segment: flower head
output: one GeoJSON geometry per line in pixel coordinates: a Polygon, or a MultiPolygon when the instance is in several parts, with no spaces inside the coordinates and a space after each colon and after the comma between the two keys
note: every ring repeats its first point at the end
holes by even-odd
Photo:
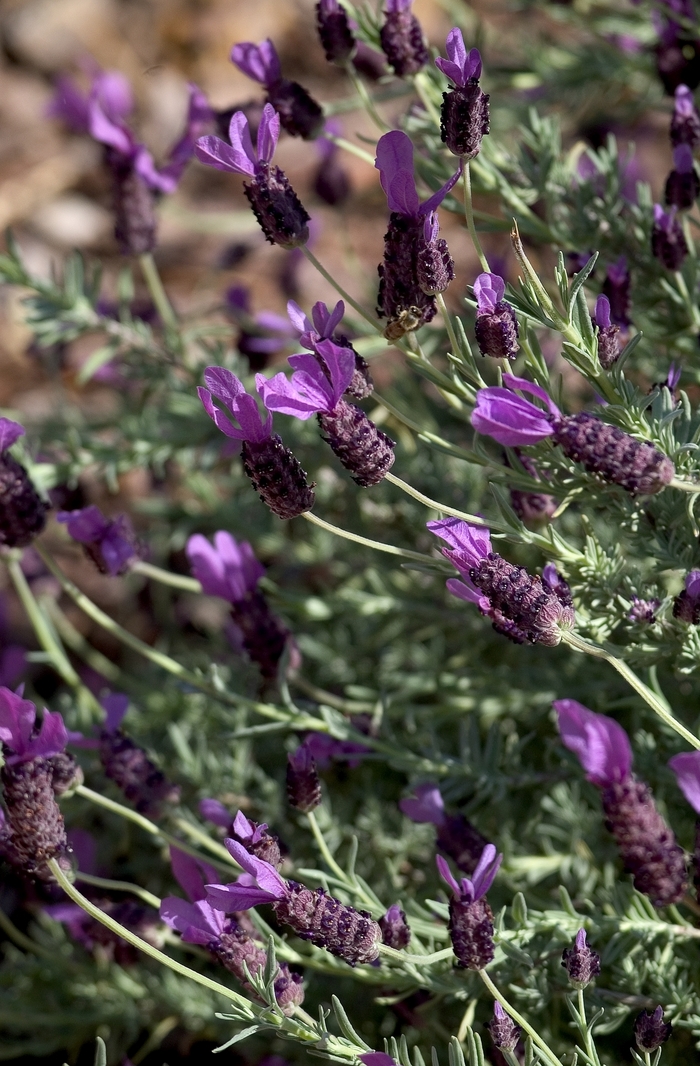
{"type": "Polygon", "coordinates": [[[268,37],[258,45],[248,42],[239,43],[233,46],[230,56],[231,62],[244,74],[268,88],[277,84],[281,78],[281,65],[273,42],[268,37]]]}
{"type": "Polygon", "coordinates": [[[482,70],[482,63],[479,50],[474,48],[467,52],[461,30],[457,28],[453,28],[448,35],[446,41],[447,60],[439,57],[435,60],[435,64],[441,72],[453,81],[456,86],[464,87],[471,81],[476,81],[480,78],[482,70]]]}
{"type": "Polygon", "coordinates": [[[503,860],[503,855],[497,854],[494,844],[488,844],[484,847],[481,857],[471,878],[462,878],[460,882],[456,881],[450,870],[448,863],[441,855],[436,858],[436,862],[440,876],[452,890],[455,899],[468,903],[473,903],[485,896],[492,884],[503,860]]]}
{"type": "Polygon", "coordinates": [[[227,921],[224,914],[213,907],[206,899],[205,880],[210,880],[217,876],[216,869],[171,846],[170,850],[171,864],[176,879],[185,892],[190,902],[174,897],[169,897],[162,900],[160,908],[160,918],[171,928],[180,932],[184,942],[206,945],[217,939],[226,931],[227,921]]]}
{"type": "Polygon", "coordinates": [[[630,775],[632,764],[632,752],[627,734],[619,724],[607,716],[596,714],[575,700],[564,699],[555,701],[553,705],[557,713],[559,730],[564,745],[576,754],[586,773],[587,779],[597,786],[603,788],[622,781],[630,775]]]}
{"type": "Polygon", "coordinates": [[[330,765],[332,759],[347,760],[349,768],[355,768],[360,762],[362,757],[370,753],[371,749],[357,742],[338,740],[325,733],[314,732],[307,735],[304,741],[304,745],[311,753],[318,767],[323,769],[330,765]]]}
{"type": "Polygon", "coordinates": [[[476,603],[484,610],[488,609],[489,599],[479,592],[469,577],[469,570],[479,565],[480,561],[488,556],[492,549],[489,530],[484,527],[473,526],[455,517],[427,523],[427,528],[450,545],[450,549],[443,548],[442,552],[455,566],[461,572],[462,580],[451,578],[446,583],[449,591],[455,595],[470,602],[476,603]]]}
{"type": "Polygon", "coordinates": [[[595,324],[600,329],[605,329],[611,327],[610,304],[608,297],[604,295],[600,295],[597,299],[595,307],[595,324]]]}
{"type": "Polygon", "coordinates": [[[5,748],[5,763],[10,766],[40,758],[47,759],[63,751],[69,738],[61,713],[44,711],[40,729],[36,731],[36,709],[34,704],[6,688],[0,688],[0,740],[5,748]]]}
{"type": "Polygon", "coordinates": [[[413,218],[425,217],[435,210],[454,186],[461,175],[461,166],[444,185],[425,202],[420,202],[415,183],[413,160],[413,145],[409,137],[401,131],[394,130],[384,135],[378,140],[375,164],[380,173],[380,182],[387,197],[389,210],[413,218]]]}
{"type": "Polygon", "coordinates": [[[502,301],[505,290],[505,281],[500,276],[489,273],[482,273],[476,279],[473,286],[474,294],[477,300],[477,314],[481,315],[493,312],[497,304],[502,301]]]}
{"type": "Polygon", "coordinates": [[[479,433],[491,436],[501,444],[508,447],[533,444],[554,433],[554,422],[561,419],[561,412],[543,388],[522,378],[506,373],[502,378],[506,387],[499,386],[484,388],[478,391],[476,406],[471,418],[472,425],[479,433]],[[548,413],[516,394],[515,389],[535,395],[547,405],[548,413]]]}
{"type": "Polygon", "coordinates": [[[332,311],[322,302],[314,303],[312,310],[312,321],[308,318],[294,301],[290,300],[287,305],[289,318],[294,328],[299,331],[301,344],[309,350],[315,350],[319,341],[331,339],[344,316],[346,306],[342,300],[338,301],[332,311]]]}
{"type": "Polygon", "coordinates": [[[211,798],[203,798],[198,805],[199,811],[203,818],[225,829],[230,831],[232,820],[231,816],[227,809],[221,802],[211,798]]]}
{"type": "Polygon", "coordinates": [[[112,576],[123,574],[132,560],[137,554],[134,532],[129,519],[126,515],[120,515],[113,519],[106,518],[97,506],[92,505],[76,511],[61,511],[56,514],[57,521],[65,523],[69,534],[72,538],[85,546],[90,556],[101,571],[112,576]]]}
{"type": "Polygon", "coordinates": [[[438,786],[432,783],[428,782],[413,788],[414,795],[400,800],[398,805],[403,814],[415,823],[431,823],[437,826],[442,825],[445,820],[444,802],[438,786]]]}
{"type": "Polygon", "coordinates": [[[0,455],[8,450],[19,438],[25,434],[25,428],[18,423],[3,417],[0,420],[0,455]]]}
{"type": "Polygon", "coordinates": [[[238,542],[227,531],[218,531],[214,536],[214,546],[201,533],[190,537],[187,543],[186,552],[193,574],[200,582],[205,594],[220,597],[234,603],[239,602],[256,589],[258,582],[265,572],[264,567],[257,559],[250,544],[246,541],[238,542]]]}
{"type": "Polygon", "coordinates": [[[564,950],[562,957],[562,966],[566,969],[569,979],[575,988],[581,989],[587,986],[593,978],[600,973],[600,955],[587,945],[585,929],[580,929],[576,936],[574,945],[564,950]]]}
{"type": "Polygon", "coordinates": [[[675,776],[678,786],[686,799],[696,812],[700,815],[700,751],[681,753],[673,757],[668,764],[675,776]]]}
{"type": "Polygon", "coordinates": [[[219,170],[237,173],[253,177],[260,169],[260,164],[270,164],[278,142],[280,130],[280,117],[269,103],[264,108],[257,135],[257,153],[253,148],[248,119],[242,111],[238,111],[233,114],[229,127],[229,137],[230,143],[218,137],[210,135],[199,138],[194,149],[196,157],[203,163],[219,170]]]}
{"type": "Polygon", "coordinates": [[[96,100],[103,114],[113,123],[121,122],[129,116],[134,107],[133,94],[129,82],[120,72],[113,70],[99,70],[94,73],[89,97],[85,95],[70,77],[61,77],[57,79],[54,95],[48,109],[48,115],[62,120],[76,132],[85,133],[90,132],[90,105],[92,99],[96,100]]]}
{"type": "Polygon", "coordinates": [[[250,854],[243,845],[232,839],[226,839],[225,844],[231,854],[245,872],[237,881],[228,885],[210,884],[206,885],[207,901],[216,907],[227,912],[246,910],[257,905],[283,899],[287,893],[287,884],[271,864],[250,854]]]}
{"type": "Polygon", "coordinates": [[[256,376],[256,385],[267,409],[306,420],[318,412],[331,413],[337,407],[353,376],[355,369],[355,359],[353,349],[341,347],[328,340],[322,340],[315,345],[315,351],[322,359],[328,372],[324,370],[315,356],[304,353],[291,356],[288,361],[295,371],[290,380],[283,372],[268,380],[261,375],[256,376]]]}
{"type": "Polygon", "coordinates": [[[207,387],[198,387],[198,395],[208,415],[224,434],[234,439],[259,443],[269,438],[272,432],[272,415],[266,412],[267,417],[263,422],[256,400],[247,393],[241,381],[230,371],[222,367],[208,367],[204,373],[204,379],[207,387]],[[240,429],[232,425],[228,417],[213,404],[212,395],[224,404],[239,424],[240,429]]]}

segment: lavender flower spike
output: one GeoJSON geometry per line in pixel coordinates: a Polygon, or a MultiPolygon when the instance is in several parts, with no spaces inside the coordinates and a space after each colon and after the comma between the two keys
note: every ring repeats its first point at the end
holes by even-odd
{"type": "Polygon", "coordinates": [[[575,617],[570,600],[561,596],[558,590],[551,591],[538,576],[533,577],[522,567],[516,567],[491,550],[490,533],[483,528],[471,526],[457,519],[451,518],[427,523],[427,528],[447,542],[451,549],[442,550],[460,572],[461,580],[448,579],[447,589],[460,598],[477,604],[482,614],[491,619],[495,630],[517,643],[539,643],[555,647],[562,640],[562,630],[573,628],[575,617]]]}
{"type": "Polygon", "coordinates": [[[654,219],[651,237],[651,245],[652,253],[668,270],[677,271],[688,253],[688,249],[681,225],[676,216],[676,207],[671,207],[667,213],[660,204],[654,204],[654,219]]]}
{"type": "Polygon", "coordinates": [[[563,742],[580,760],[590,781],[600,789],[607,827],[614,837],[626,869],[632,873],[635,888],[649,897],[656,908],[680,901],[687,885],[684,854],[671,831],[657,810],[650,789],[632,774],[632,754],[627,735],[619,725],[608,717],[596,714],[576,701],[567,699],[554,702],[563,742]]]}
{"type": "Polygon", "coordinates": [[[673,169],[669,174],[666,182],[664,196],[666,204],[673,206],[680,210],[688,210],[692,207],[700,192],[700,178],[694,165],[692,148],[687,144],[681,144],[673,149],[673,169]]]}
{"type": "Polygon", "coordinates": [[[92,505],[77,511],[63,511],[56,514],[57,521],[66,524],[69,535],[83,545],[86,554],[95,564],[100,572],[115,576],[124,574],[133,560],[138,556],[135,534],[127,516],[121,514],[114,519],[107,519],[97,506],[92,505]]]}
{"type": "Polygon", "coordinates": [[[684,588],[674,600],[673,605],[673,616],[686,624],[700,624],[700,570],[692,570],[685,576],[684,588]]]}
{"type": "Polygon", "coordinates": [[[257,156],[253,149],[248,120],[242,111],[234,112],[229,127],[229,143],[213,135],[200,138],[195,147],[195,154],[202,163],[223,171],[243,174],[253,179],[250,184],[244,183],[245,194],[267,240],[286,248],[293,248],[306,243],[309,238],[308,223],[310,219],[284,173],[271,162],[279,137],[280,117],[270,104],[266,104],[257,134],[257,156]]]}
{"type": "Polygon", "coordinates": [[[267,102],[279,115],[283,127],[290,135],[312,140],[318,135],[323,125],[323,113],[321,107],[299,83],[282,77],[279,58],[271,39],[265,39],[259,46],[249,42],[236,44],[231,50],[231,61],[245,74],[263,85],[267,92],[267,102]]]}
{"type": "Polygon", "coordinates": [[[355,373],[355,359],[351,349],[340,347],[328,339],[315,344],[316,356],[304,353],[290,357],[289,362],[295,371],[290,380],[282,372],[268,381],[261,374],[256,377],[257,387],[267,408],[305,420],[316,414],[325,439],[356,482],[366,487],[380,482],[394,461],[394,443],[370,421],[362,410],[342,399],[355,373]]]}
{"type": "Polygon", "coordinates": [[[404,77],[417,73],[429,60],[429,53],[426,47],[420,25],[410,9],[412,0],[386,0],[385,11],[385,20],[380,32],[380,41],[382,49],[390,65],[398,77],[404,77]]]}
{"type": "Polygon", "coordinates": [[[476,406],[471,419],[473,427],[479,432],[491,436],[506,447],[533,444],[551,435],[569,458],[582,464],[586,470],[624,488],[633,495],[650,495],[659,491],[674,478],[675,468],[671,460],[649,443],[638,441],[629,434],[585,411],[573,416],[564,416],[542,387],[524,379],[506,373],[503,378],[504,386],[484,388],[478,392],[476,406]],[[546,404],[546,411],[515,395],[512,389],[531,393],[546,404]]]}
{"type": "Polygon", "coordinates": [[[482,70],[481,55],[476,47],[467,53],[461,30],[454,27],[448,35],[446,42],[447,60],[439,56],[435,61],[436,66],[454,83],[454,88],[443,94],[443,103],[441,109],[441,139],[453,154],[467,160],[474,158],[479,152],[483,136],[490,132],[489,96],[482,91],[478,83],[482,70]]]}
{"type": "Polygon", "coordinates": [[[452,891],[449,906],[450,919],[448,927],[455,955],[460,967],[476,970],[482,969],[494,958],[493,931],[493,913],[484,896],[491,886],[504,856],[496,854],[496,848],[490,843],[484,849],[472,878],[464,878],[458,883],[453,876],[446,861],[439,855],[436,860],[440,875],[452,891]]]}
{"type": "Polygon", "coordinates": [[[207,413],[221,431],[229,437],[243,442],[242,455],[244,470],[262,499],[279,518],[290,519],[312,508],[315,500],[313,489],[308,486],[306,475],[293,453],[283,445],[281,438],[272,432],[272,415],[267,411],[263,422],[255,399],[247,393],[239,379],[224,367],[208,367],[204,374],[206,388],[198,387],[198,395],[207,413]],[[238,427],[233,425],[228,417],[214,404],[212,396],[221,401],[238,423],[238,427]]]}
{"type": "Polygon", "coordinates": [[[439,225],[436,211],[425,217],[422,236],[417,242],[417,278],[419,286],[426,295],[433,296],[446,290],[449,284],[455,277],[454,263],[445,240],[439,237],[439,225]]]}
{"type": "Polygon", "coordinates": [[[521,1034],[521,1029],[503,1009],[499,1001],[494,1001],[494,1016],[488,1026],[495,1048],[507,1051],[514,1051],[518,1044],[521,1034]]]}
{"type": "Polygon", "coordinates": [[[686,144],[693,148],[700,144],[700,116],[695,106],[693,95],[688,86],[681,84],[675,89],[675,104],[670,129],[671,143],[675,147],[681,144],[686,144]]]}
{"type": "Polygon", "coordinates": [[[477,278],[473,287],[477,303],[477,314],[475,326],[475,335],[482,355],[500,359],[515,359],[519,350],[518,335],[518,324],[514,309],[503,297],[505,290],[505,283],[500,276],[489,273],[482,273],[477,278]]]}
{"type": "Polygon", "coordinates": [[[356,44],[345,9],[335,0],[318,0],[316,7],[317,24],[319,35],[327,61],[341,65],[346,64],[355,50],[356,44]]]}
{"type": "MultiPolygon", "coordinates": [[[[373,392],[373,383],[366,360],[356,351],[345,335],[336,332],[344,316],[346,306],[342,300],[338,301],[332,311],[322,302],[314,303],[311,322],[295,302],[290,300],[287,305],[288,316],[293,326],[301,334],[300,341],[303,347],[316,353],[318,343],[323,340],[332,340],[334,344],[352,350],[355,362],[355,372],[346,390],[346,394],[356,399],[363,399],[373,392]]],[[[321,365],[325,366],[321,357],[321,365]]]]}
{"type": "Polygon", "coordinates": [[[208,900],[215,906],[228,912],[248,909],[261,903],[271,903],[278,919],[292,928],[300,937],[326,949],[352,966],[361,963],[371,963],[378,957],[382,934],[380,927],[368,914],[345,905],[327,894],[323,889],[312,890],[292,881],[285,881],[270,864],[251,856],[242,845],[230,839],[225,841],[228,850],[246,872],[233,885],[207,885],[208,900]]]}
{"type": "Polygon", "coordinates": [[[602,367],[607,370],[611,368],[620,356],[620,346],[619,337],[620,329],[618,325],[611,323],[610,302],[607,296],[601,294],[597,299],[595,309],[594,324],[598,329],[598,356],[602,367]]]}
{"type": "Polygon", "coordinates": [[[45,527],[46,505],[37,492],[25,468],[7,450],[26,432],[19,423],[3,417],[0,420],[0,544],[9,547],[26,547],[45,527]]]}

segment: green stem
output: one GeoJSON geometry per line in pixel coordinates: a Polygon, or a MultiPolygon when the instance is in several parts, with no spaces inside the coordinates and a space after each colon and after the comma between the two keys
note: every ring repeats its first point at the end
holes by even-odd
{"type": "Polygon", "coordinates": [[[700,494],[700,483],[693,483],[682,480],[682,479],[675,478],[670,482],[669,482],[667,487],[678,489],[678,490],[693,494],[700,494]]]}
{"type": "MultiPolygon", "coordinates": [[[[676,271],[674,275],[678,289],[682,297],[691,320],[691,325],[696,333],[700,327],[700,312],[691,297],[684,278],[680,271],[676,271]]],[[[686,237],[690,237],[689,232],[686,237]]]]}
{"type": "Polygon", "coordinates": [[[426,562],[433,564],[439,562],[434,557],[372,540],[337,527],[321,519],[312,512],[303,512],[302,517],[314,524],[336,535],[386,553],[402,557],[413,561],[426,562]]]}
{"type": "Polygon", "coordinates": [[[376,319],[349,295],[335,280],[326,270],[305,244],[300,249],[309,261],[321,275],[357,313],[361,315],[372,327],[378,333],[382,332],[381,328],[376,319]]]}
{"type": "Polygon", "coordinates": [[[160,909],[161,899],[139,886],[126,881],[107,879],[78,871],[75,874],[75,880],[91,885],[109,890],[125,892],[136,896],[140,898],[146,903],[157,910],[160,909]]]}
{"type": "Polygon", "coordinates": [[[23,572],[18,558],[13,555],[5,559],[12,582],[35,631],[40,644],[51,658],[53,666],[68,685],[73,688],[81,686],[80,679],[67,657],[63,649],[58,643],[31,590],[23,572]]]}
{"type": "Polygon", "coordinates": [[[71,650],[92,668],[113,683],[118,683],[122,675],[120,669],[112,662],[94,648],[73,625],[60,608],[54,598],[50,596],[42,597],[41,605],[55,626],[59,636],[71,650]]]}
{"type": "Polygon", "coordinates": [[[354,155],[370,165],[374,166],[375,158],[367,152],[345,139],[326,132],[323,137],[340,148],[354,155]]]}
{"type": "Polygon", "coordinates": [[[201,594],[202,590],[201,583],[193,578],[178,574],[174,574],[161,568],[142,561],[137,561],[130,566],[130,571],[138,573],[169,586],[201,594]]]}
{"type": "Polygon", "coordinates": [[[465,161],[463,167],[463,174],[464,204],[465,214],[468,230],[483,271],[490,274],[490,269],[488,261],[484,253],[476,230],[473,211],[470,171],[470,165],[468,161],[465,161]]]}
{"type": "Polygon", "coordinates": [[[232,857],[225,847],[217,841],[213,840],[205,831],[189,822],[184,818],[176,816],[172,820],[174,825],[193,840],[199,843],[213,854],[224,860],[228,864],[232,863],[232,857]]]}
{"type": "Polygon", "coordinates": [[[343,883],[349,884],[348,876],[332,856],[318,824],[313,811],[307,811],[307,818],[313,835],[323,858],[328,866],[343,883]]]}
{"type": "Polygon", "coordinates": [[[174,311],[163,286],[159,273],[151,252],[139,255],[139,263],[153,301],[165,328],[167,332],[177,335],[178,331],[178,322],[174,311]]]}
{"type": "Polygon", "coordinates": [[[459,518],[473,525],[493,529],[499,529],[498,523],[491,521],[487,521],[478,516],[469,514],[449,507],[424,495],[405,482],[388,472],[384,479],[395,485],[403,491],[428,507],[441,513],[459,518]]]}
{"type": "MultiPolygon", "coordinates": [[[[382,134],[391,128],[384,121],[378,113],[371,97],[364,83],[350,60],[345,65],[345,70],[357,93],[361,100],[363,105],[369,116],[382,134]]],[[[370,161],[374,166],[374,158],[370,161]]]]}
{"type": "Polygon", "coordinates": [[[552,1066],[563,1066],[560,1060],[522,1015],[514,1009],[491,980],[484,969],[478,971],[479,976],[491,994],[511,1017],[518,1024],[526,1031],[533,1041],[542,1052],[547,1062],[552,1066]]]}
{"type": "Polygon", "coordinates": [[[595,1066],[600,1066],[600,1062],[598,1054],[592,1038],[592,1034],[587,1024],[585,1002],[583,993],[583,989],[578,988],[577,993],[578,1009],[580,1021],[579,1031],[585,1046],[585,1050],[588,1057],[595,1066]]]}
{"type": "Polygon", "coordinates": [[[413,80],[415,89],[423,105],[436,127],[439,127],[441,123],[441,117],[439,112],[436,108],[428,92],[427,85],[427,79],[425,73],[422,71],[416,74],[413,80]]]}
{"type": "Polygon", "coordinates": [[[379,949],[381,955],[399,962],[404,963],[409,962],[418,966],[425,965],[430,965],[450,958],[454,958],[454,951],[452,946],[432,953],[423,955],[413,954],[397,950],[386,945],[382,944],[379,949]]]}
{"type": "Polygon", "coordinates": [[[574,649],[597,658],[603,659],[616,669],[620,674],[666,724],[681,736],[695,749],[700,749],[700,741],[669,712],[665,704],[631,669],[624,661],[618,658],[606,649],[589,641],[575,633],[564,631],[562,635],[562,641],[574,649]]]}
{"type": "Polygon", "coordinates": [[[442,315],[452,348],[454,356],[458,357],[460,353],[460,349],[452,323],[451,316],[448,310],[442,293],[438,293],[435,297],[437,305],[442,315]]]}

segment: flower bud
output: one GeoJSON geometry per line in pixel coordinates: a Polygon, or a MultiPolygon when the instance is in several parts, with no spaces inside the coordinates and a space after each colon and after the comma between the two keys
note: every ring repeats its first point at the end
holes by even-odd
{"type": "Polygon", "coordinates": [[[420,24],[410,9],[410,0],[389,0],[385,14],[385,21],[380,31],[380,41],[382,49],[390,65],[398,77],[404,77],[417,73],[429,62],[430,56],[425,44],[420,24]]]}
{"type": "Polygon", "coordinates": [[[383,943],[397,950],[402,950],[409,945],[411,937],[411,931],[406,920],[406,915],[398,904],[393,904],[378,923],[381,929],[383,943]]]}
{"type": "Polygon", "coordinates": [[[663,1008],[659,1005],[651,1014],[643,1010],[637,1017],[634,1027],[634,1033],[635,1041],[639,1050],[647,1054],[656,1050],[669,1039],[672,1033],[672,1024],[663,1022],[663,1008]]]}
{"type": "Polygon", "coordinates": [[[677,271],[680,267],[688,253],[688,249],[681,225],[676,216],[676,207],[671,207],[670,212],[665,212],[658,203],[654,208],[654,224],[652,229],[651,240],[652,253],[668,270],[677,271]]]}
{"type": "Polygon", "coordinates": [[[321,803],[322,797],[321,784],[317,772],[315,760],[309,749],[303,744],[294,752],[289,754],[286,778],[287,799],[291,806],[305,813],[312,811],[321,803]]]}
{"type": "Polygon", "coordinates": [[[496,1000],[494,1004],[494,1015],[488,1027],[495,1047],[501,1050],[514,1051],[517,1046],[521,1034],[521,1030],[496,1000]]]}
{"type": "Polygon", "coordinates": [[[290,926],[300,937],[326,949],[352,966],[373,962],[378,957],[382,934],[381,928],[368,913],[343,904],[320,888],[313,890],[290,880],[284,898],[274,903],[273,908],[279,920],[290,926]]]}
{"type": "Polygon", "coordinates": [[[350,27],[346,10],[335,0],[320,0],[316,5],[316,13],[319,36],[328,61],[342,65],[351,57],[355,47],[355,40],[350,27]]]}
{"type": "Polygon", "coordinates": [[[574,946],[564,950],[562,957],[562,965],[566,970],[572,985],[578,989],[584,989],[600,972],[600,955],[587,945],[585,929],[581,929],[576,936],[574,946]]]}

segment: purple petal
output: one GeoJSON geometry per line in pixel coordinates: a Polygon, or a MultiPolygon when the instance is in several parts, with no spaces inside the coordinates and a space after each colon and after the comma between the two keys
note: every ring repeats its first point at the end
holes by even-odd
{"type": "Polygon", "coordinates": [[[477,308],[479,314],[491,313],[495,307],[503,298],[505,290],[505,281],[499,275],[488,273],[482,273],[476,279],[473,286],[474,294],[477,300],[477,308]]]}
{"type": "Polygon", "coordinates": [[[121,693],[112,693],[101,700],[101,704],[106,712],[106,718],[104,724],[104,728],[109,734],[118,730],[125,715],[129,704],[129,699],[128,695],[121,693]]]}
{"type": "Polygon", "coordinates": [[[449,60],[438,56],[435,60],[435,65],[441,72],[458,86],[463,86],[465,82],[463,72],[461,66],[449,60]]]}
{"type": "Polygon", "coordinates": [[[526,379],[510,374],[504,374],[503,380],[505,385],[511,389],[523,391],[536,396],[547,405],[552,415],[557,419],[561,418],[561,412],[557,406],[542,387],[526,379]]]}
{"type": "Polygon", "coordinates": [[[301,333],[313,331],[313,327],[312,323],[297,304],[291,299],[287,304],[287,311],[289,319],[296,330],[301,333]]]}
{"type": "Polygon", "coordinates": [[[380,182],[387,197],[390,210],[416,216],[420,205],[413,175],[413,146],[409,137],[401,131],[391,131],[380,138],[377,145],[375,168],[380,171],[380,182]],[[401,202],[397,206],[392,199],[392,187],[395,180],[399,175],[403,175],[401,184],[396,187],[401,194],[401,202]]]}
{"type": "Polygon", "coordinates": [[[213,395],[224,402],[230,408],[238,397],[245,394],[245,388],[240,380],[230,371],[222,367],[210,366],[204,370],[204,382],[213,395]]]}
{"type": "Polygon", "coordinates": [[[451,889],[458,899],[461,893],[460,887],[454,877],[446,860],[441,856],[436,856],[436,863],[438,870],[440,876],[451,889]]]}
{"type": "Polygon", "coordinates": [[[388,184],[387,197],[389,211],[398,212],[409,217],[417,217],[420,210],[420,204],[415,184],[415,179],[412,172],[402,171],[395,175],[388,184]]]}
{"type": "Polygon", "coordinates": [[[550,420],[536,406],[514,394],[505,388],[497,386],[482,389],[478,392],[476,406],[471,418],[472,425],[477,432],[492,437],[504,446],[512,446],[534,444],[553,434],[554,428],[550,420]]]}
{"type": "Polygon", "coordinates": [[[235,147],[220,138],[213,135],[206,135],[197,141],[194,150],[195,157],[204,164],[226,172],[233,172],[253,176],[255,172],[255,163],[242,148],[235,147]]]}
{"type": "Polygon", "coordinates": [[[196,859],[177,848],[171,845],[170,850],[171,865],[174,876],[189,898],[194,902],[204,899],[206,895],[204,884],[215,880],[218,875],[215,868],[206,863],[196,859]]]}
{"type": "Polygon", "coordinates": [[[597,299],[595,307],[595,324],[599,329],[604,328],[608,328],[611,324],[609,299],[604,295],[600,295],[597,299]]]}
{"type": "Polygon", "coordinates": [[[13,644],[7,644],[0,653],[0,686],[13,687],[23,672],[27,664],[27,652],[25,648],[19,645],[13,644]]]}
{"type": "Polygon", "coordinates": [[[112,121],[104,112],[96,99],[91,99],[89,106],[88,117],[89,121],[89,132],[94,139],[112,148],[122,156],[130,159],[135,152],[136,146],[133,136],[127,128],[112,121]]]}
{"type": "Polygon", "coordinates": [[[248,853],[244,845],[228,837],[224,842],[230,853],[242,868],[255,879],[258,886],[272,898],[277,899],[283,898],[287,892],[287,884],[271,864],[248,853]]]}
{"type": "MultiPolygon", "coordinates": [[[[333,409],[329,385],[324,386],[317,383],[306,374],[299,372],[290,381],[284,373],[279,373],[269,380],[260,374],[256,375],[256,385],[266,407],[269,411],[276,411],[304,420],[321,411],[329,411],[333,409]]],[[[313,356],[309,356],[319,370],[317,362],[313,356]]]]}
{"type": "Polygon", "coordinates": [[[476,604],[483,612],[489,611],[490,601],[474,586],[470,583],[455,578],[451,578],[446,581],[446,586],[449,592],[459,598],[468,602],[476,604]]]}
{"type": "Polygon", "coordinates": [[[130,83],[120,72],[113,70],[99,72],[94,78],[92,86],[92,94],[98,101],[103,112],[111,121],[116,123],[125,119],[132,111],[134,107],[134,99],[130,83]]]}
{"type": "Polygon", "coordinates": [[[680,118],[687,118],[691,117],[695,109],[694,98],[692,93],[688,86],[681,84],[675,89],[675,103],[674,108],[676,115],[680,118]]]}
{"type": "Polygon", "coordinates": [[[278,143],[280,132],[280,116],[269,103],[264,106],[257,136],[257,153],[259,161],[269,163],[272,159],[278,143]]]}
{"type": "Polygon", "coordinates": [[[137,555],[134,533],[127,515],[121,515],[109,523],[108,528],[101,542],[100,549],[107,571],[112,577],[124,573],[128,565],[137,555]]]}
{"type": "Polygon", "coordinates": [[[485,527],[474,526],[453,517],[426,523],[427,528],[433,533],[448,543],[454,550],[450,552],[443,550],[447,557],[454,562],[458,569],[468,572],[472,567],[477,566],[492,550],[489,530],[485,527]]]}
{"type": "Polygon", "coordinates": [[[207,945],[222,934],[225,924],[225,915],[205,900],[191,903],[176,897],[169,897],[162,900],[159,913],[162,920],[171,928],[180,932],[185,942],[207,945]]]}
{"type": "MultiPolygon", "coordinates": [[[[44,711],[42,723],[39,734],[30,740],[26,748],[25,756],[31,758],[49,758],[65,750],[68,739],[68,733],[61,714],[57,712],[44,711]]],[[[11,762],[11,757],[6,761],[11,762]]]]}
{"type": "Polygon", "coordinates": [[[22,436],[25,434],[25,428],[18,423],[4,417],[0,419],[0,453],[4,453],[8,449],[22,436]]]}
{"type": "Polygon", "coordinates": [[[203,798],[198,805],[199,811],[203,818],[228,830],[231,825],[231,817],[226,807],[220,802],[211,798],[203,798]]]}
{"type": "Polygon", "coordinates": [[[269,88],[281,79],[281,66],[274,45],[270,39],[266,39],[258,46],[250,42],[237,43],[232,49],[230,59],[244,74],[269,88]]]}
{"type": "Polygon", "coordinates": [[[700,570],[692,570],[686,575],[685,582],[685,590],[692,599],[700,598],[700,570]]]}
{"type": "Polygon", "coordinates": [[[239,809],[233,821],[233,830],[236,835],[242,841],[251,842],[255,831],[255,823],[251,822],[239,809]]]}
{"type": "Polygon", "coordinates": [[[334,344],[331,340],[322,340],[316,345],[316,350],[323,360],[329,372],[331,381],[333,401],[333,407],[337,405],[352,380],[355,370],[355,356],[352,349],[334,344]]]}
{"type": "Polygon", "coordinates": [[[65,77],[59,77],[55,84],[55,92],[46,113],[50,117],[61,119],[76,132],[87,133],[89,129],[89,102],[87,96],[80,91],[71,78],[65,77]]]}
{"type": "Polygon", "coordinates": [[[686,799],[696,813],[700,814],[700,751],[695,751],[691,753],[681,753],[670,759],[668,764],[675,775],[678,786],[686,799]]]}
{"type": "Polygon", "coordinates": [[[454,27],[449,33],[446,39],[446,50],[448,58],[463,71],[467,61],[467,53],[461,29],[454,27]]]}
{"type": "Polygon", "coordinates": [[[57,522],[66,523],[69,535],[78,542],[87,544],[99,541],[106,531],[108,524],[107,520],[97,506],[91,505],[80,510],[68,512],[58,512],[56,516],[57,522]]]}
{"type": "Polygon", "coordinates": [[[596,714],[575,700],[564,699],[555,701],[553,705],[558,715],[558,725],[562,741],[567,748],[576,754],[586,773],[587,779],[599,787],[605,787],[610,784],[621,781],[630,774],[632,763],[632,752],[627,734],[619,724],[607,716],[596,714]]]}
{"type": "Polygon", "coordinates": [[[26,749],[36,718],[36,709],[33,703],[23,699],[6,687],[1,687],[0,692],[0,741],[17,754],[23,753],[26,749]]]}
{"type": "Polygon", "coordinates": [[[359,1060],[366,1066],[397,1066],[395,1060],[389,1055],[383,1052],[371,1051],[362,1054],[358,1056],[359,1060]]]}
{"type": "Polygon", "coordinates": [[[420,206],[418,214],[422,216],[433,212],[438,207],[460,178],[462,171],[462,164],[460,161],[460,166],[442,187],[420,206]]]}
{"type": "Polygon", "coordinates": [[[487,893],[493,882],[503,860],[503,855],[497,854],[495,846],[488,843],[484,848],[476,868],[471,878],[473,889],[473,899],[477,900],[481,898],[487,893]]]}
{"type": "Polygon", "coordinates": [[[219,430],[229,437],[240,441],[245,439],[245,435],[242,430],[234,427],[229,420],[213,403],[210,394],[207,389],[200,386],[197,389],[198,396],[204,407],[206,412],[216,425],[219,430]]]}
{"type": "Polygon", "coordinates": [[[213,907],[226,913],[247,910],[253,907],[271,902],[281,897],[272,894],[260,888],[243,884],[233,883],[227,886],[212,884],[206,886],[207,894],[207,900],[213,907]]]}
{"type": "Polygon", "coordinates": [[[398,805],[403,814],[416,823],[431,823],[438,826],[445,821],[444,804],[438,785],[427,783],[414,788],[414,796],[401,799],[398,805]]]}

